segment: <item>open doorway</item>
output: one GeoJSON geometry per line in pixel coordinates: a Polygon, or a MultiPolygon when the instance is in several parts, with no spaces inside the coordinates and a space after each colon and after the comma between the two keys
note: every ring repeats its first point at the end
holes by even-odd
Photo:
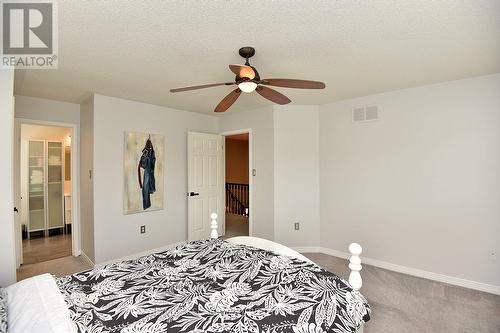
{"type": "Polygon", "coordinates": [[[225,135],[225,238],[250,235],[250,186],[251,182],[250,175],[250,132],[225,135]]]}
{"type": "Polygon", "coordinates": [[[16,253],[18,265],[18,280],[28,277],[36,272],[38,268],[45,267],[47,262],[52,262],[56,259],[78,255],[75,251],[79,244],[73,244],[76,237],[73,226],[74,218],[74,192],[77,182],[75,178],[76,173],[74,169],[77,159],[73,155],[75,151],[73,138],[75,130],[74,125],[63,126],[16,120],[15,171],[15,188],[16,206],[18,211],[16,225],[16,253]]]}

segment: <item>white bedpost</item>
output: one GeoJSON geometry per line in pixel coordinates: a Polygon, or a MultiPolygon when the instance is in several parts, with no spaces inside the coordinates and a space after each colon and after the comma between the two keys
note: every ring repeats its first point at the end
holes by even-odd
{"type": "Polygon", "coordinates": [[[351,243],[348,248],[351,255],[349,262],[349,267],[351,270],[349,277],[349,283],[354,290],[359,290],[362,285],[362,279],[360,273],[362,269],[360,255],[362,252],[362,248],[360,244],[356,243],[351,243]]]}
{"type": "Polygon", "coordinates": [[[210,226],[211,230],[210,238],[213,239],[217,239],[218,237],[218,233],[217,229],[218,229],[217,217],[218,217],[216,213],[212,213],[211,216],[211,222],[210,226]]]}

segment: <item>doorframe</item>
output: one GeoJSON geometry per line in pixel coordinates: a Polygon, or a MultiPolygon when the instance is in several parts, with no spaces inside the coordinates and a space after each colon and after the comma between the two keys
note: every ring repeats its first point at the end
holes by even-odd
{"type": "MultiPolygon", "coordinates": [[[[253,137],[251,128],[242,129],[227,131],[220,133],[224,138],[223,164],[223,186],[225,190],[226,176],[226,156],[225,137],[240,134],[244,134],[248,133],[249,137],[248,144],[249,145],[248,150],[249,158],[248,158],[249,188],[249,221],[248,219],[249,227],[248,231],[249,237],[253,235],[253,178],[253,137]]],[[[224,211],[225,213],[226,201],[226,197],[224,192],[224,211]]],[[[224,235],[225,233],[226,222],[224,225],[224,235]]]]}
{"type": "MultiPolygon", "coordinates": [[[[71,128],[71,144],[70,148],[71,154],[71,185],[72,189],[71,198],[71,213],[72,223],[71,227],[72,241],[72,255],[76,257],[81,254],[80,214],[80,167],[79,162],[80,158],[79,125],[72,123],[56,122],[32,119],[24,118],[14,118],[15,124],[15,129],[14,138],[15,136],[14,148],[19,150],[19,158],[14,160],[14,167],[20,170],[20,160],[21,142],[17,143],[17,137],[20,141],[21,129],[21,125],[25,124],[47,126],[71,128]]],[[[20,172],[14,181],[20,186],[20,172]]],[[[21,248],[16,249],[16,253],[21,250],[21,259],[22,257],[22,245],[21,248]]],[[[14,199],[18,200],[19,198],[14,199]]]]}

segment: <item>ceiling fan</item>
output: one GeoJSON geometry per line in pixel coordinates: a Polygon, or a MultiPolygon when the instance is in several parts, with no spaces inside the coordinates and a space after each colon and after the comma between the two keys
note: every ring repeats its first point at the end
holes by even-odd
{"type": "Polygon", "coordinates": [[[255,53],[254,47],[243,47],[239,49],[239,55],[246,59],[245,65],[229,65],[229,69],[236,75],[234,82],[230,82],[209,84],[171,89],[170,92],[174,93],[225,85],[228,86],[235,85],[239,86],[224,97],[214,110],[214,112],[225,112],[238,98],[242,92],[250,93],[255,91],[263,97],[277,104],[287,104],[291,102],[289,98],[277,91],[266,86],[273,86],[290,88],[309,89],[324,89],[325,85],[323,82],[293,79],[283,79],[279,78],[271,79],[261,79],[259,74],[255,67],[250,65],[249,60],[255,53]]]}

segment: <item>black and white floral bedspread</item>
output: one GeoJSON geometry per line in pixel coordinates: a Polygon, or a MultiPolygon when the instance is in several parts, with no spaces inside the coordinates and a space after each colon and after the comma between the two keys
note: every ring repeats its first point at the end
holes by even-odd
{"type": "Polygon", "coordinates": [[[0,333],[7,333],[7,294],[4,288],[0,287],[0,333]]]}
{"type": "Polygon", "coordinates": [[[207,240],[186,243],[167,251],[109,265],[58,279],[57,283],[66,299],[73,320],[79,332],[103,333],[108,332],[132,333],[189,332],[258,332],[273,333],[290,332],[294,333],[353,332],[370,317],[370,308],[363,296],[349,287],[346,281],[312,264],[251,247],[233,244],[219,240],[207,240]]]}

